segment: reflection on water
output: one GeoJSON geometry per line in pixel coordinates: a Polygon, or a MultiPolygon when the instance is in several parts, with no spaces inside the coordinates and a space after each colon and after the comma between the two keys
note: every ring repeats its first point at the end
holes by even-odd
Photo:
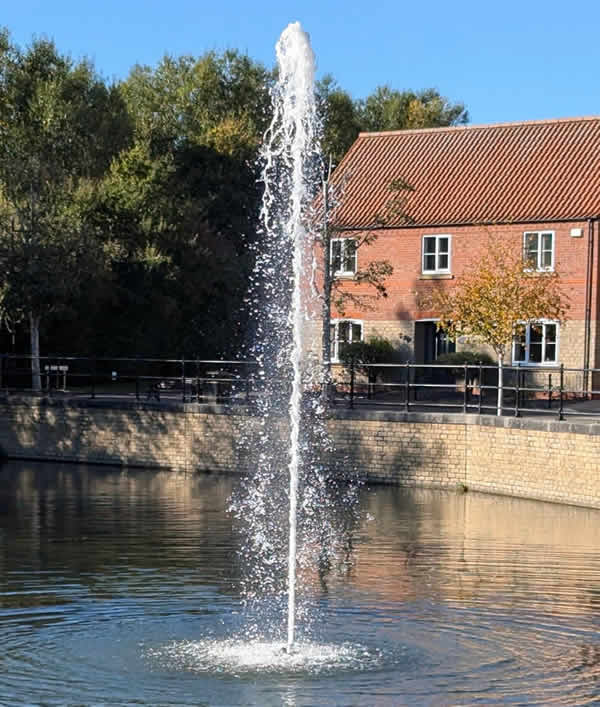
{"type": "Polygon", "coordinates": [[[332,509],[341,532],[339,544],[303,573],[304,599],[318,619],[301,639],[316,658],[310,661],[270,659],[267,646],[252,653],[243,651],[244,629],[250,619],[241,603],[238,551],[241,529],[226,510],[237,479],[66,465],[7,463],[0,471],[0,704],[111,704],[311,705],[496,704],[507,702],[534,704],[591,704],[600,702],[600,642],[598,638],[600,590],[600,511],[483,495],[377,487],[361,491],[362,522],[346,522],[340,509],[332,509]]]}
{"type": "Polygon", "coordinates": [[[600,512],[593,510],[480,494],[459,494],[426,490],[407,492],[377,490],[368,494],[368,508],[375,521],[362,528],[365,540],[355,551],[354,584],[377,591],[381,598],[413,600],[425,596],[474,605],[493,602],[495,606],[509,608],[524,601],[529,609],[561,614],[593,612],[600,588],[598,572],[600,565],[596,551],[600,546],[600,512]],[[395,562],[387,563],[385,558],[394,556],[395,562]]]}

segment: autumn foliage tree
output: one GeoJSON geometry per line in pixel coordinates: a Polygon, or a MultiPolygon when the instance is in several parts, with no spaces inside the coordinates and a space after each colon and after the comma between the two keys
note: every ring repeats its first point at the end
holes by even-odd
{"type": "Polygon", "coordinates": [[[438,328],[444,330],[452,340],[462,337],[485,344],[492,348],[498,359],[498,394],[497,409],[499,416],[502,412],[503,370],[505,358],[515,339],[523,335],[528,324],[545,318],[560,322],[565,319],[569,307],[561,285],[559,274],[553,270],[537,270],[523,259],[523,254],[519,248],[490,238],[484,249],[484,254],[465,268],[465,272],[452,289],[438,289],[433,292],[427,306],[439,313],[438,328]]]}

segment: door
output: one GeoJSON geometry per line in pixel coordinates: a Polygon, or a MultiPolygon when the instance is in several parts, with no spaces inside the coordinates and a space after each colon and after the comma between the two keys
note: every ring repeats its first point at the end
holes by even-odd
{"type": "Polygon", "coordinates": [[[445,332],[437,329],[437,325],[435,321],[415,322],[415,359],[417,363],[429,364],[434,363],[440,355],[447,353],[451,353],[455,351],[455,343],[449,339],[445,332]]]}

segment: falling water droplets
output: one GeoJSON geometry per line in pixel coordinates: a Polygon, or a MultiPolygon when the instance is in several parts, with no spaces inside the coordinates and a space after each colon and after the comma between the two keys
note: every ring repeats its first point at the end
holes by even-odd
{"type": "Polygon", "coordinates": [[[325,407],[316,392],[322,373],[318,363],[320,339],[315,313],[321,310],[306,280],[314,275],[316,246],[322,223],[314,221],[315,193],[321,182],[322,166],[319,150],[320,127],[317,120],[314,87],[315,60],[307,35],[297,22],[286,27],[277,45],[278,81],[273,90],[273,118],[265,136],[261,157],[264,192],[262,204],[259,246],[248,299],[254,307],[254,328],[257,334],[252,353],[258,365],[255,377],[262,394],[255,399],[255,430],[242,434],[241,451],[257,461],[231,506],[242,541],[243,594],[253,622],[246,627],[247,636],[284,641],[289,651],[297,640],[304,641],[310,634],[315,617],[310,595],[310,582],[319,587],[323,577],[323,561],[329,567],[349,523],[331,509],[346,493],[345,508],[351,518],[355,496],[344,491],[320,457],[332,447],[325,432],[325,407]],[[297,580],[297,573],[302,575],[302,585],[297,580]]]}

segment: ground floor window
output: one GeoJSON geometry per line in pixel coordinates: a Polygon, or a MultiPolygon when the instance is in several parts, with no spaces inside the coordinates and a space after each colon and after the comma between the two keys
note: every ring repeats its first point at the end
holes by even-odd
{"type": "Polygon", "coordinates": [[[527,324],[515,339],[513,346],[513,363],[520,363],[536,365],[553,364],[558,363],[558,342],[559,326],[557,322],[550,322],[541,321],[527,324]]]}
{"type": "Polygon", "coordinates": [[[363,325],[361,321],[353,320],[333,320],[330,325],[331,361],[338,362],[339,358],[344,346],[351,343],[362,341],[363,337],[363,325]]]}

